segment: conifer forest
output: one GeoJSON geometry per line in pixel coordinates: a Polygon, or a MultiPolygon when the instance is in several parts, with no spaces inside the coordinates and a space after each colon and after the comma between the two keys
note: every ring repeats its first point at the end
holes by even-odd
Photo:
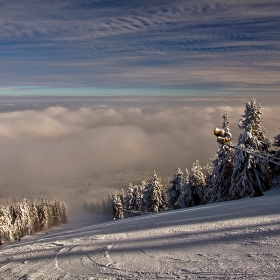
{"type": "Polygon", "coordinates": [[[34,198],[33,200],[22,199],[22,200],[15,202],[11,202],[6,205],[0,205],[0,240],[10,241],[15,240],[19,241],[21,237],[26,235],[33,234],[40,231],[49,229],[53,227],[58,226],[67,221],[66,212],[66,208],[64,203],[57,200],[51,201],[44,197],[39,200],[34,198]]]}

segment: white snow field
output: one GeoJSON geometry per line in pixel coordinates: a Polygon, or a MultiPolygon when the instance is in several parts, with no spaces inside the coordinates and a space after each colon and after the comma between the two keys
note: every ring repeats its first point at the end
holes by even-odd
{"type": "Polygon", "coordinates": [[[150,214],[119,220],[115,220],[98,224],[87,225],[71,222],[64,226],[48,231],[25,237],[19,242],[6,242],[0,249],[0,279],[7,279],[280,279],[280,187],[265,193],[264,197],[248,198],[222,203],[213,204],[154,214],[150,214]]]}

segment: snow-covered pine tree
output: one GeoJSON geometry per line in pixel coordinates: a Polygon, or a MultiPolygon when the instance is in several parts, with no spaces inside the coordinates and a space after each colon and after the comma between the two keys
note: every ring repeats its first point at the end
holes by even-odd
{"type": "Polygon", "coordinates": [[[61,211],[60,209],[61,217],[61,222],[63,223],[67,223],[67,219],[66,206],[64,202],[60,202],[60,207],[61,211]]]}
{"type": "Polygon", "coordinates": [[[125,198],[126,206],[125,206],[127,210],[139,212],[137,211],[140,211],[141,205],[141,201],[142,193],[146,185],[146,181],[142,181],[140,186],[137,185],[133,186],[130,182],[126,197],[125,198]]]}
{"type": "Polygon", "coordinates": [[[143,202],[143,207],[144,212],[158,212],[165,211],[167,208],[167,199],[165,191],[162,185],[160,180],[157,176],[156,172],[154,170],[154,174],[150,181],[149,180],[143,192],[143,198],[142,196],[143,202]]]}
{"type": "Polygon", "coordinates": [[[33,232],[33,228],[32,221],[30,215],[30,208],[27,199],[23,198],[25,199],[20,200],[16,205],[16,208],[18,212],[17,217],[19,234],[18,238],[22,237],[28,234],[32,234],[33,232]]]}
{"type": "Polygon", "coordinates": [[[280,148],[280,132],[278,135],[274,137],[275,141],[274,139],[273,145],[279,148],[280,148]]]}
{"type": "Polygon", "coordinates": [[[56,218],[55,218],[57,225],[59,225],[66,222],[66,217],[65,215],[66,211],[65,213],[66,208],[64,202],[62,202],[55,200],[54,202],[54,206],[56,218]]]}
{"type": "Polygon", "coordinates": [[[120,194],[114,194],[111,201],[112,209],[112,213],[113,219],[120,219],[124,218],[124,212],[122,198],[120,194]]]}
{"type": "Polygon", "coordinates": [[[213,164],[213,160],[215,159],[213,159],[209,161],[206,165],[202,167],[202,171],[205,177],[205,178],[206,187],[207,189],[211,182],[211,176],[213,172],[214,165],[213,164]]]}
{"type": "MultiPolygon", "coordinates": [[[[205,196],[205,203],[211,203],[229,200],[229,191],[231,183],[231,178],[233,170],[234,158],[234,154],[232,148],[228,145],[220,144],[219,150],[217,151],[216,156],[212,162],[213,166],[212,174],[208,178],[209,184],[205,196]]],[[[229,115],[226,110],[222,117],[223,119],[222,128],[225,132],[225,138],[229,139],[229,144],[231,144],[232,135],[229,126],[229,121],[228,117],[229,115]]]]}
{"type": "Polygon", "coordinates": [[[35,233],[33,221],[32,216],[31,209],[31,205],[30,201],[29,201],[26,199],[24,199],[24,205],[26,213],[26,226],[27,230],[26,234],[33,234],[35,233]]]}
{"type": "Polygon", "coordinates": [[[3,240],[6,234],[7,229],[6,227],[6,223],[4,211],[4,206],[0,205],[0,240],[3,240]]]}
{"type": "Polygon", "coordinates": [[[137,203],[138,207],[138,211],[142,212],[146,212],[146,204],[147,206],[146,200],[145,191],[148,183],[144,180],[142,180],[140,185],[138,187],[138,198],[137,203]]]}
{"type": "Polygon", "coordinates": [[[200,165],[198,160],[196,160],[193,164],[192,169],[188,172],[186,169],[187,175],[187,179],[186,177],[184,188],[183,186],[183,191],[178,200],[178,201],[180,208],[196,206],[204,203],[204,193],[206,185],[205,181],[205,177],[202,171],[202,167],[200,165]]]}
{"type": "Polygon", "coordinates": [[[142,191],[140,187],[141,186],[136,185],[134,186],[133,187],[133,192],[132,209],[134,211],[139,211],[140,209],[140,202],[142,191]]]}
{"type": "Polygon", "coordinates": [[[124,207],[124,206],[125,200],[124,202],[125,198],[125,192],[123,188],[122,188],[119,193],[119,195],[118,193],[123,209],[124,207]]]}
{"type": "Polygon", "coordinates": [[[41,204],[37,207],[38,211],[38,214],[40,222],[40,225],[41,229],[47,229],[53,226],[61,224],[66,222],[66,210],[65,206],[63,202],[54,201],[50,201],[50,200],[44,197],[42,197],[40,203],[41,204]]]}
{"type": "Polygon", "coordinates": [[[14,240],[16,236],[17,228],[15,224],[17,216],[16,211],[14,205],[11,205],[6,208],[7,212],[6,211],[7,217],[7,219],[9,227],[10,227],[9,232],[10,236],[10,240],[14,240]]]}
{"type": "Polygon", "coordinates": [[[184,177],[183,172],[179,169],[181,168],[177,168],[175,171],[174,177],[172,181],[170,181],[170,185],[171,184],[168,190],[167,189],[168,199],[168,206],[170,210],[178,209],[180,207],[178,201],[179,198],[181,194],[183,186],[184,186],[184,177]]]}
{"type": "Polygon", "coordinates": [[[40,230],[40,223],[38,209],[38,200],[37,200],[34,198],[33,198],[30,209],[30,214],[32,222],[33,228],[33,232],[35,233],[40,230]]]}
{"type": "Polygon", "coordinates": [[[184,176],[183,177],[183,183],[184,181],[182,188],[181,187],[181,192],[179,196],[177,201],[178,203],[178,208],[183,208],[187,207],[186,205],[186,201],[185,201],[189,182],[189,172],[187,168],[186,167],[186,172],[184,176]]]}
{"type": "MultiPolygon", "coordinates": [[[[240,149],[235,149],[235,162],[231,182],[231,186],[229,192],[230,199],[238,199],[249,195],[254,196],[262,195],[262,192],[269,189],[269,174],[267,161],[261,159],[240,149]]],[[[253,152],[267,152],[271,144],[269,140],[265,136],[266,129],[262,125],[261,115],[263,114],[261,111],[261,105],[257,103],[256,99],[254,98],[245,103],[245,109],[244,114],[240,120],[238,126],[243,132],[239,135],[238,146],[242,148],[246,148],[253,152]]]]}
{"type": "Polygon", "coordinates": [[[49,201],[44,197],[42,197],[41,200],[41,205],[43,217],[42,221],[43,227],[43,229],[48,229],[50,227],[52,218],[51,216],[50,209],[49,201]]]}
{"type": "Polygon", "coordinates": [[[190,200],[189,205],[186,207],[193,206],[203,204],[204,200],[204,194],[206,186],[205,180],[205,176],[202,171],[202,167],[200,165],[199,160],[196,160],[193,164],[193,165],[189,173],[188,184],[190,192],[189,194],[190,200]]]}
{"type": "Polygon", "coordinates": [[[16,217],[15,210],[13,206],[12,205],[10,206],[2,206],[0,214],[1,214],[0,218],[1,223],[0,232],[0,236],[1,240],[13,240],[14,238],[14,224],[16,217]]]}
{"type": "Polygon", "coordinates": [[[51,204],[52,212],[53,215],[52,224],[54,226],[60,225],[62,222],[62,211],[61,206],[58,200],[54,200],[51,204]]]}
{"type": "Polygon", "coordinates": [[[129,211],[134,210],[133,207],[134,209],[133,205],[134,203],[134,197],[133,192],[134,194],[134,188],[132,184],[133,183],[130,183],[125,196],[124,199],[124,207],[125,211],[129,211]]]}
{"type": "Polygon", "coordinates": [[[12,232],[13,230],[13,238],[14,240],[18,240],[23,234],[23,228],[21,223],[22,221],[21,212],[21,208],[20,210],[19,205],[18,203],[13,205],[15,216],[13,223],[12,232]]]}
{"type": "MultiPolygon", "coordinates": [[[[273,164],[272,166],[271,164],[272,176],[271,183],[271,187],[273,188],[277,186],[280,186],[280,166],[273,164]]],[[[273,138],[275,139],[272,146],[273,147],[270,152],[272,156],[279,158],[280,158],[280,134],[279,134],[273,138]]]]}

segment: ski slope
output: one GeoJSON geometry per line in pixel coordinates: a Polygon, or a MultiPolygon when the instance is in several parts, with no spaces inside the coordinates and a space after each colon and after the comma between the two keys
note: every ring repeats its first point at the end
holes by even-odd
{"type": "Polygon", "coordinates": [[[32,236],[27,236],[19,242],[6,242],[0,249],[0,279],[134,279],[280,279],[280,187],[265,193],[264,197],[249,198],[233,201],[146,215],[92,225],[88,225],[71,222],[62,227],[50,230],[47,235],[43,232],[32,236]]]}

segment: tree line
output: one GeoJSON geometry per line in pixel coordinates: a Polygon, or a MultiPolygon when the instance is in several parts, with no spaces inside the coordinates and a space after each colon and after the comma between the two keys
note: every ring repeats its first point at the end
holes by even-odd
{"type": "Polygon", "coordinates": [[[32,201],[28,200],[24,198],[17,202],[9,203],[9,205],[0,205],[0,240],[10,241],[11,240],[20,240],[20,238],[26,235],[31,234],[57,226],[67,221],[66,212],[66,208],[64,203],[57,200],[51,201],[43,196],[40,200],[34,198],[32,201]]]}
{"type": "Polygon", "coordinates": [[[186,169],[185,173],[178,168],[176,170],[173,178],[168,189],[164,189],[155,171],[151,179],[134,186],[131,183],[125,192],[122,188],[120,192],[113,194],[110,200],[113,218],[118,219],[126,217],[131,215],[163,211],[195,206],[210,203],[233,200],[242,198],[246,196],[262,196],[264,192],[280,184],[280,171],[279,166],[271,164],[263,157],[254,156],[254,154],[268,155],[275,158],[280,158],[280,134],[276,136],[273,142],[265,136],[266,130],[262,125],[262,117],[261,104],[254,98],[245,102],[245,108],[244,113],[238,123],[238,128],[243,131],[240,133],[236,149],[234,149],[231,141],[232,137],[230,127],[229,114],[226,110],[222,117],[223,119],[222,126],[224,137],[214,158],[210,163],[202,167],[197,159],[190,170],[186,169]]]}

